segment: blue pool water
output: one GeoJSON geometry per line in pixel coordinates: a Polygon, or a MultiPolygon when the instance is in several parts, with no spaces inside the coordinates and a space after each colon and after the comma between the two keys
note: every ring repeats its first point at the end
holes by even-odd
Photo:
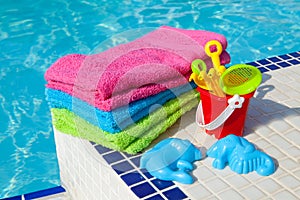
{"type": "Polygon", "coordinates": [[[88,0],[75,1],[59,0],[26,0],[22,1],[12,0],[0,0],[0,128],[0,198],[18,195],[56,186],[60,184],[57,160],[49,110],[44,95],[44,72],[55,60],[64,55],[72,53],[88,54],[96,49],[107,48],[104,44],[113,45],[123,42],[122,37],[112,37],[118,34],[125,33],[129,36],[138,29],[152,29],[161,25],[166,25],[190,29],[203,29],[218,32],[226,36],[229,44],[228,50],[232,58],[232,64],[252,61],[275,55],[283,54],[300,50],[299,42],[300,34],[300,0],[292,0],[228,1],[209,0],[201,1],[162,0],[145,1],[139,0],[110,1],[88,0]]]}

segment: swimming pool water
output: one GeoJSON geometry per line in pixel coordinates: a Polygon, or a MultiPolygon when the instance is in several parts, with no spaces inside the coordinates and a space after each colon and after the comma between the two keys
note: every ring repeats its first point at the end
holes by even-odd
{"type": "Polygon", "coordinates": [[[300,30],[300,0],[274,1],[268,0],[254,1],[250,0],[240,1],[207,0],[203,1],[157,0],[152,1],[148,0],[100,1],[96,0],[84,1],[50,0],[52,1],[38,0],[11,1],[0,0],[0,123],[0,198],[18,195],[55,186],[60,184],[59,173],[51,124],[50,113],[44,95],[44,72],[55,60],[64,55],[72,53],[79,53],[86,54],[124,42],[127,34],[128,37],[137,30],[149,30],[162,25],[166,25],[190,29],[203,29],[217,32],[225,35],[228,40],[228,50],[232,58],[231,64],[247,62],[275,55],[283,54],[300,50],[299,46],[300,30]]]}

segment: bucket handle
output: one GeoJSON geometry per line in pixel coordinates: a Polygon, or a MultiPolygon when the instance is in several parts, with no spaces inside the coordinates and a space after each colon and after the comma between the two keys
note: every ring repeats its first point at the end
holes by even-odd
{"type": "Polygon", "coordinates": [[[196,123],[202,128],[203,128],[207,130],[213,130],[217,128],[223,124],[230,116],[236,108],[241,108],[244,101],[245,100],[244,97],[241,97],[237,94],[234,95],[234,96],[229,99],[228,100],[228,105],[222,113],[212,121],[210,123],[206,124],[204,122],[204,118],[202,106],[202,102],[201,100],[199,104],[196,113],[196,123]]]}

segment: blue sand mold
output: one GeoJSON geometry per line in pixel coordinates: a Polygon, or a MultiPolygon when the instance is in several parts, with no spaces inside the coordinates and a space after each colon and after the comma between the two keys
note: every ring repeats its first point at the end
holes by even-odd
{"type": "Polygon", "coordinates": [[[207,151],[207,156],[215,159],[212,164],[214,168],[220,169],[224,169],[228,165],[231,170],[239,174],[246,174],[255,170],[259,175],[266,176],[273,174],[275,171],[275,164],[272,158],[265,153],[256,149],[256,147],[250,142],[244,138],[236,135],[231,134],[214,143],[207,151]]]}
{"type": "Polygon", "coordinates": [[[184,140],[177,138],[168,138],[163,140],[158,143],[151,149],[145,152],[142,156],[140,162],[140,167],[146,169],[153,176],[159,179],[167,181],[176,181],[185,184],[190,184],[194,182],[193,177],[188,172],[194,169],[193,163],[194,161],[202,159],[202,155],[201,151],[197,148],[188,140],[184,140]]]}

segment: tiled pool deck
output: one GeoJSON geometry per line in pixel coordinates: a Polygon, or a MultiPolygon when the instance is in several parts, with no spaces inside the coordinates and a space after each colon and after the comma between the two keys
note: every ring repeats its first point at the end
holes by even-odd
{"type": "MultiPolygon", "coordinates": [[[[47,199],[118,199],[164,199],[293,199],[299,199],[300,193],[300,51],[284,55],[278,56],[249,63],[258,67],[263,73],[263,82],[250,102],[244,134],[245,138],[252,142],[259,148],[274,158],[277,164],[277,169],[275,173],[267,177],[259,176],[254,172],[243,175],[236,174],[227,167],[223,170],[217,170],[212,167],[212,158],[207,158],[195,163],[196,167],[192,175],[197,179],[193,185],[184,185],[172,182],[158,180],[145,171],[139,168],[139,160],[141,155],[132,156],[105,148],[55,131],[56,142],[61,171],[61,179],[68,192],[58,197],[47,196],[47,199]]],[[[162,137],[176,137],[188,139],[199,147],[208,147],[216,140],[199,129],[195,122],[195,109],[182,117],[180,121],[167,131],[162,137]]],[[[28,195],[23,199],[32,199],[28,195]]]]}

